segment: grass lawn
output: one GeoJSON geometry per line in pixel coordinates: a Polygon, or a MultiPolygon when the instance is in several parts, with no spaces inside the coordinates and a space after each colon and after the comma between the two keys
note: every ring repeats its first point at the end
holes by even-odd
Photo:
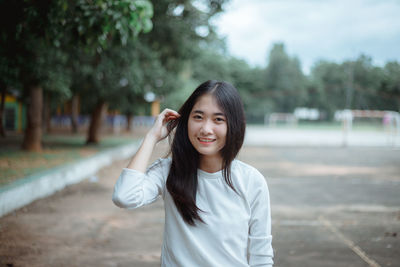
{"type": "Polygon", "coordinates": [[[5,138],[0,139],[0,187],[11,183],[17,179],[44,171],[50,168],[69,163],[91,156],[103,150],[132,142],[138,139],[138,136],[134,137],[126,135],[118,136],[107,135],[102,138],[99,145],[85,145],[85,135],[75,135],[65,134],[43,135],[43,152],[25,152],[20,149],[23,137],[23,134],[10,134],[5,138]]]}

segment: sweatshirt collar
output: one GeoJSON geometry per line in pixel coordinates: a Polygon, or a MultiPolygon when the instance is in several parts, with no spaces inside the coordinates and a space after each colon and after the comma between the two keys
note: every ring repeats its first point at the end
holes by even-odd
{"type": "Polygon", "coordinates": [[[207,172],[200,169],[198,169],[198,177],[208,179],[217,179],[222,177],[222,170],[212,173],[207,172]]]}

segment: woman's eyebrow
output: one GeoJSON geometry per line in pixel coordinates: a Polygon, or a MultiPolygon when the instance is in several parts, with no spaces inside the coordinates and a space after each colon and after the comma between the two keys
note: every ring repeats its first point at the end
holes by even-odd
{"type": "MultiPolygon", "coordinates": [[[[225,116],[225,114],[221,112],[216,112],[218,113],[213,113],[214,116],[225,116]]],[[[193,113],[194,113],[202,114],[203,116],[204,112],[200,110],[194,110],[193,113]]]]}

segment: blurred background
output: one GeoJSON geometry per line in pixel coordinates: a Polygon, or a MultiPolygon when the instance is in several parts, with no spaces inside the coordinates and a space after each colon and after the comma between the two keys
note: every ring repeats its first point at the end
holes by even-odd
{"type": "MultiPolygon", "coordinates": [[[[54,167],[83,160],[112,148],[128,145],[140,139],[163,108],[177,109],[200,83],[211,79],[228,81],[237,88],[243,99],[247,121],[245,146],[241,158],[258,168],[269,180],[273,213],[273,224],[278,266],[394,266],[399,263],[399,228],[400,128],[400,2],[396,0],[326,0],[157,0],[0,0],[0,201],[17,201],[1,197],[9,189],[37,178],[54,167]]],[[[136,224],[120,227],[132,218],[120,214],[117,220],[109,199],[113,184],[109,177],[116,177],[124,164],[118,163],[113,168],[91,177],[90,183],[67,190],[49,201],[37,202],[37,206],[26,207],[0,220],[0,242],[10,244],[0,248],[0,258],[9,256],[5,263],[36,266],[64,266],[81,248],[69,235],[55,238],[58,228],[47,231],[40,228],[46,218],[49,227],[56,226],[68,233],[80,233],[91,242],[100,242],[95,251],[87,251],[87,257],[72,262],[72,266],[128,266],[137,261],[137,266],[157,266],[161,239],[162,204],[132,215],[136,224]],[[92,237],[100,233],[104,236],[125,238],[122,229],[134,229],[134,235],[142,235],[134,252],[130,249],[120,254],[120,245],[92,237]],[[67,206],[81,207],[79,215],[71,208],[52,207],[52,202],[68,201],[69,197],[74,198],[67,206]],[[148,232],[135,228],[141,224],[150,226],[148,232]],[[64,254],[47,253],[57,248],[64,250],[64,254]],[[63,224],[52,221],[53,217],[66,219],[63,224]],[[94,198],[84,203],[83,194],[94,198]],[[153,242],[154,232],[160,238],[153,242]],[[99,209],[91,213],[89,207],[99,209]],[[147,221],[150,213],[154,221],[147,221]],[[42,237],[31,234],[42,232],[42,237]],[[85,227],[93,224],[95,230],[85,227]],[[119,251],[112,255],[106,251],[119,251]]]]}
{"type": "Polygon", "coordinates": [[[163,107],[178,108],[198,84],[210,79],[225,80],[237,86],[243,99],[249,124],[288,125],[300,127],[306,125],[341,128],[344,120],[351,121],[349,125],[397,132],[399,127],[398,113],[400,102],[400,21],[397,15],[400,10],[400,4],[396,1],[251,1],[206,0],[202,1],[103,1],[1,1],[1,55],[0,60],[1,116],[0,131],[3,138],[8,134],[23,133],[22,147],[26,150],[41,150],[41,135],[59,129],[68,129],[73,133],[86,132],[86,143],[98,143],[103,126],[111,127],[113,132],[130,131],[136,125],[152,124],[149,116],[156,115],[163,107]],[[357,113],[351,110],[364,110],[357,113]]]}

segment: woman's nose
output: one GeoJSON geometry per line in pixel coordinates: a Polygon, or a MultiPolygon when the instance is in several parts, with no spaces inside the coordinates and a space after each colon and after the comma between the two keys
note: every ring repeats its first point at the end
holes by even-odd
{"type": "Polygon", "coordinates": [[[210,120],[205,120],[202,125],[201,129],[201,133],[204,134],[208,134],[212,133],[212,127],[210,122],[208,121],[210,120]]]}

